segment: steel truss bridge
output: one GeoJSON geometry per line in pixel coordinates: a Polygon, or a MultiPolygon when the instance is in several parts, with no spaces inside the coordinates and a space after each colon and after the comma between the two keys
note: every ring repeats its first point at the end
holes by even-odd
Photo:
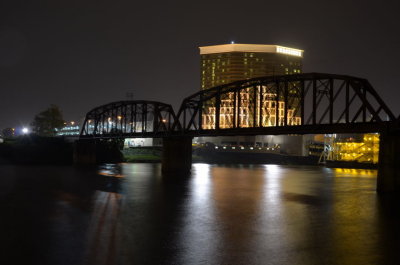
{"type": "Polygon", "coordinates": [[[301,74],[265,77],[244,80],[200,91],[184,99],[179,110],[176,115],[171,105],[159,102],[138,100],[115,102],[94,108],[87,114],[80,133],[80,138],[97,138],[101,139],[139,137],[202,136],[253,135],[339,133],[355,133],[380,132],[395,124],[397,127],[398,119],[387,106],[369,82],[365,79],[350,76],[318,73],[301,74]]]}

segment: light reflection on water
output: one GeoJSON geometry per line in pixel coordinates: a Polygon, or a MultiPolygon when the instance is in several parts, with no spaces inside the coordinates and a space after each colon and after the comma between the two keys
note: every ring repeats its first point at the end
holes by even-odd
{"type": "Polygon", "coordinates": [[[343,168],[345,169],[340,168],[336,168],[334,169],[333,169],[335,173],[335,177],[350,177],[363,178],[367,177],[372,178],[376,178],[376,170],[360,169],[351,169],[343,168]]]}
{"type": "Polygon", "coordinates": [[[191,177],[161,177],[159,164],[107,164],[95,170],[51,167],[0,168],[6,182],[0,186],[3,198],[7,198],[3,213],[3,237],[9,240],[11,255],[21,237],[25,239],[25,249],[35,246],[29,258],[30,264],[244,264],[399,264],[397,253],[400,242],[399,222],[400,204],[392,197],[378,197],[375,191],[376,170],[336,169],[300,166],[256,165],[222,165],[194,164],[191,177]],[[21,214],[14,219],[12,212],[6,209],[17,209],[21,214]],[[10,229],[10,224],[24,224],[10,229]]]}

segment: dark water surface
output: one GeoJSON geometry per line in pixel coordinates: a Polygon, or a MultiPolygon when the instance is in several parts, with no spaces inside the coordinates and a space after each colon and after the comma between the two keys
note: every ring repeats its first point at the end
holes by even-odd
{"type": "Polygon", "coordinates": [[[191,177],[183,179],[161,177],[159,164],[122,164],[118,165],[107,165],[94,169],[81,169],[72,167],[28,166],[0,166],[0,204],[1,208],[0,229],[1,242],[0,255],[0,264],[186,264],[400,264],[400,203],[395,197],[377,195],[375,189],[377,172],[373,170],[333,169],[313,167],[265,165],[249,166],[233,166],[194,164],[191,177]]]}

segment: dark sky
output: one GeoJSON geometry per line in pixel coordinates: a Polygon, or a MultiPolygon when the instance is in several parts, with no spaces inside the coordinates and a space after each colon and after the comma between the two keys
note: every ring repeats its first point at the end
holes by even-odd
{"type": "Polygon", "coordinates": [[[233,39],[236,43],[275,44],[304,49],[304,72],[322,72],[352,75],[367,78],[377,90],[396,115],[400,114],[399,94],[400,74],[400,20],[399,15],[400,5],[398,1],[289,1],[216,1],[99,1],[71,0],[33,1],[3,0],[0,5],[0,128],[29,124],[35,114],[45,109],[51,104],[58,104],[63,111],[66,120],[79,120],[93,107],[114,101],[126,99],[126,92],[134,92],[134,99],[147,99],[171,103],[176,109],[183,98],[199,90],[199,46],[228,43],[233,39]]]}

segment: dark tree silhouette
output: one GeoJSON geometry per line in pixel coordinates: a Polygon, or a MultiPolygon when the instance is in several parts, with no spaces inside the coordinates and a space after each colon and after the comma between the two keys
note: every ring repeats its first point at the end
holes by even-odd
{"type": "Polygon", "coordinates": [[[41,112],[35,116],[33,121],[31,125],[32,127],[33,132],[41,136],[55,136],[56,132],[56,129],[59,129],[63,127],[65,123],[62,113],[58,106],[52,104],[49,108],[41,112]]]}

